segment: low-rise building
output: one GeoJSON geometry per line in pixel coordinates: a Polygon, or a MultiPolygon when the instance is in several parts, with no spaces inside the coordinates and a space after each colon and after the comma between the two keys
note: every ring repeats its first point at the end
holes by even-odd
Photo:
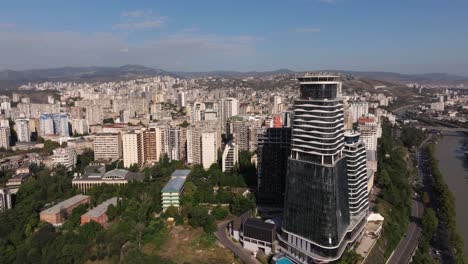
{"type": "Polygon", "coordinates": [[[116,169],[106,172],[104,165],[99,165],[94,164],[87,167],[84,174],[76,176],[72,181],[72,185],[77,188],[83,192],[87,192],[90,188],[104,184],[110,184],[125,185],[129,182],[133,180],[138,181],[142,181],[145,177],[143,173],[136,173],[123,169],[116,169]]]}
{"type": "Polygon", "coordinates": [[[30,171],[28,166],[20,166],[22,167],[18,167],[15,171],[15,174],[6,182],[6,186],[9,190],[9,192],[15,194],[19,189],[22,183],[25,182],[30,175],[30,171]]]}
{"type": "Polygon", "coordinates": [[[239,241],[244,248],[253,252],[257,252],[262,251],[267,255],[274,252],[274,246],[276,238],[276,228],[275,224],[262,221],[261,219],[252,218],[252,212],[253,211],[249,210],[230,221],[226,226],[228,234],[232,239],[239,241]]]}
{"type": "Polygon", "coordinates": [[[112,205],[116,206],[118,201],[118,197],[114,197],[105,201],[92,209],[85,214],[81,216],[81,225],[83,225],[92,221],[96,222],[103,226],[107,223],[108,219],[108,217],[106,213],[109,206],[112,205]]]}
{"type": "Polygon", "coordinates": [[[67,147],[68,148],[58,148],[54,150],[53,149],[52,162],[52,166],[55,166],[62,165],[70,171],[74,168],[77,162],[77,154],[75,150],[67,147]]]}
{"type": "Polygon", "coordinates": [[[40,213],[40,220],[47,222],[55,226],[61,226],[66,219],[66,216],[71,214],[74,208],[78,207],[80,205],[89,203],[91,198],[90,196],[79,194],[57,204],[45,210],[40,213]]]}
{"type": "Polygon", "coordinates": [[[185,182],[190,173],[190,170],[177,170],[172,173],[170,180],[167,183],[163,188],[161,192],[162,194],[162,206],[164,211],[171,206],[178,208],[180,207],[180,197],[182,193],[185,182]]]}
{"type": "Polygon", "coordinates": [[[263,251],[267,256],[274,251],[273,244],[276,237],[276,229],[274,224],[265,222],[260,219],[253,218],[249,218],[244,222],[242,232],[240,236],[240,241],[243,247],[248,250],[255,252],[263,251]]]}

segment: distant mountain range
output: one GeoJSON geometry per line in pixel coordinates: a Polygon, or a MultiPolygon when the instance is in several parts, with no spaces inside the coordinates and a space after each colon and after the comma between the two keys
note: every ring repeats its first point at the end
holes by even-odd
{"type": "Polygon", "coordinates": [[[287,69],[277,69],[279,70],[269,71],[265,71],[261,72],[257,71],[250,71],[246,72],[236,71],[218,71],[196,72],[189,72],[175,71],[174,73],[183,77],[187,78],[208,77],[208,76],[215,77],[252,77],[267,76],[281,74],[286,74],[295,73],[294,71],[287,69]]]}
{"type": "Polygon", "coordinates": [[[114,78],[128,78],[142,76],[175,76],[174,74],[160,69],[156,69],[139,65],[125,65],[118,67],[67,67],[47,69],[37,69],[20,71],[6,70],[0,72],[0,81],[41,81],[64,80],[94,80],[114,78]]]}
{"type": "MultiPolygon", "coordinates": [[[[179,71],[171,72],[139,65],[125,65],[118,67],[67,67],[47,69],[39,69],[19,71],[10,70],[0,71],[0,86],[11,86],[28,82],[49,81],[69,80],[74,81],[107,81],[119,79],[125,79],[137,77],[154,76],[168,76],[184,78],[188,78],[205,77],[209,76],[214,77],[232,77],[237,78],[250,77],[257,77],[281,74],[286,74],[301,73],[287,69],[283,69],[262,72],[254,71],[245,72],[233,71],[186,72],[179,71]]],[[[335,72],[343,74],[350,74],[356,77],[366,78],[398,83],[407,83],[411,82],[426,83],[468,83],[468,77],[454,75],[442,73],[414,74],[404,74],[388,72],[366,72],[354,71],[332,70],[322,70],[326,72],[335,72]]]]}

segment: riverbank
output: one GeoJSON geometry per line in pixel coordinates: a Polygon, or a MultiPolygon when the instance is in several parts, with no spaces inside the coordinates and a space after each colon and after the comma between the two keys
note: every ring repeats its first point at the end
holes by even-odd
{"type": "MultiPolygon", "coordinates": [[[[450,182],[450,186],[454,184],[454,180],[457,177],[466,183],[466,180],[463,173],[452,173],[455,168],[453,162],[457,162],[457,157],[453,155],[452,151],[456,146],[456,142],[448,142],[447,140],[453,141],[453,138],[444,137],[440,143],[436,146],[432,144],[427,147],[430,169],[432,173],[433,186],[434,196],[437,200],[437,216],[441,224],[446,227],[448,240],[457,263],[464,263],[465,256],[463,239],[457,230],[457,213],[462,214],[466,213],[464,207],[456,207],[454,194],[451,192],[453,191],[446,182],[450,182]],[[443,168],[444,176],[440,168],[443,168]]],[[[467,200],[465,200],[458,201],[462,203],[467,200]]],[[[467,189],[464,189],[465,195],[467,189]]],[[[466,222],[462,222],[459,224],[463,224],[466,222]]]]}

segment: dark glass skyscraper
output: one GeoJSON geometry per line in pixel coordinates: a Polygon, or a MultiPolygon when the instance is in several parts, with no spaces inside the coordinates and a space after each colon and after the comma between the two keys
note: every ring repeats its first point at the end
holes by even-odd
{"type": "Polygon", "coordinates": [[[347,167],[347,162],[343,152],[344,144],[344,116],[343,103],[341,97],[341,83],[338,76],[326,74],[315,74],[298,78],[300,85],[300,97],[295,100],[293,117],[291,154],[288,163],[282,232],[279,236],[280,244],[283,251],[301,263],[328,262],[339,259],[347,245],[358,235],[350,215],[347,167]]]}
{"type": "Polygon", "coordinates": [[[258,140],[258,152],[257,193],[257,201],[259,205],[269,207],[276,207],[280,208],[283,206],[286,174],[287,170],[287,162],[290,155],[291,137],[291,128],[287,127],[281,127],[279,128],[264,128],[257,134],[258,140]]]}

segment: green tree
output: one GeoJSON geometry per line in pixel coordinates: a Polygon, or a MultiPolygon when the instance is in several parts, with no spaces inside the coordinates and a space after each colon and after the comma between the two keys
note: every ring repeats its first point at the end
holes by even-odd
{"type": "Polygon", "coordinates": [[[85,168],[91,163],[94,161],[94,151],[91,149],[88,148],[84,150],[82,154],[78,155],[77,159],[76,170],[80,172],[84,172],[85,168]]]}
{"type": "Polygon", "coordinates": [[[135,163],[131,165],[128,169],[129,171],[134,172],[139,172],[139,168],[138,164],[135,163]]]}
{"type": "Polygon", "coordinates": [[[216,220],[222,220],[226,218],[229,214],[229,211],[227,209],[220,206],[218,206],[214,208],[213,207],[212,214],[216,220]]]}
{"type": "Polygon", "coordinates": [[[47,155],[51,155],[53,154],[53,150],[60,147],[60,144],[57,142],[56,142],[49,140],[45,140],[43,149],[44,153],[49,154],[47,155]]]}
{"type": "Polygon", "coordinates": [[[423,234],[427,240],[430,240],[436,230],[437,230],[438,222],[437,216],[432,208],[426,208],[423,215],[422,222],[423,234]]]}
{"type": "Polygon", "coordinates": [[[165,214],[168,218],[169,217],[173,218],[177,216],[178,214],[179,216],[179,212],[178,208],[174,207],[175,206],[170,206],[166,209],[165,214]]]}
{"type": "Polygon", "coordinates": [[[112,204],[110,205],[109,205],[107,209],[106,214],[107,215],[109,220],[112,221],[116,218],[118,214],[118,210],[117,207],[112,204]]]}
{"type": "Polygon", "coordinates": [[[243,197],[244,196],[236,196],[233,201],[230,205],[230,211],[235,215],[240,215],[249,210],[249,209],[253,209],[255,205],[253,201],[251,199],[243,197]]]}
{"type": "Polygon", "coordinates": [[[97,233],[102,230],[102,226],[98,223],[93,221],[91,221],[79,227],[79,234],[88,240],[94,239],[97,233]]]}

